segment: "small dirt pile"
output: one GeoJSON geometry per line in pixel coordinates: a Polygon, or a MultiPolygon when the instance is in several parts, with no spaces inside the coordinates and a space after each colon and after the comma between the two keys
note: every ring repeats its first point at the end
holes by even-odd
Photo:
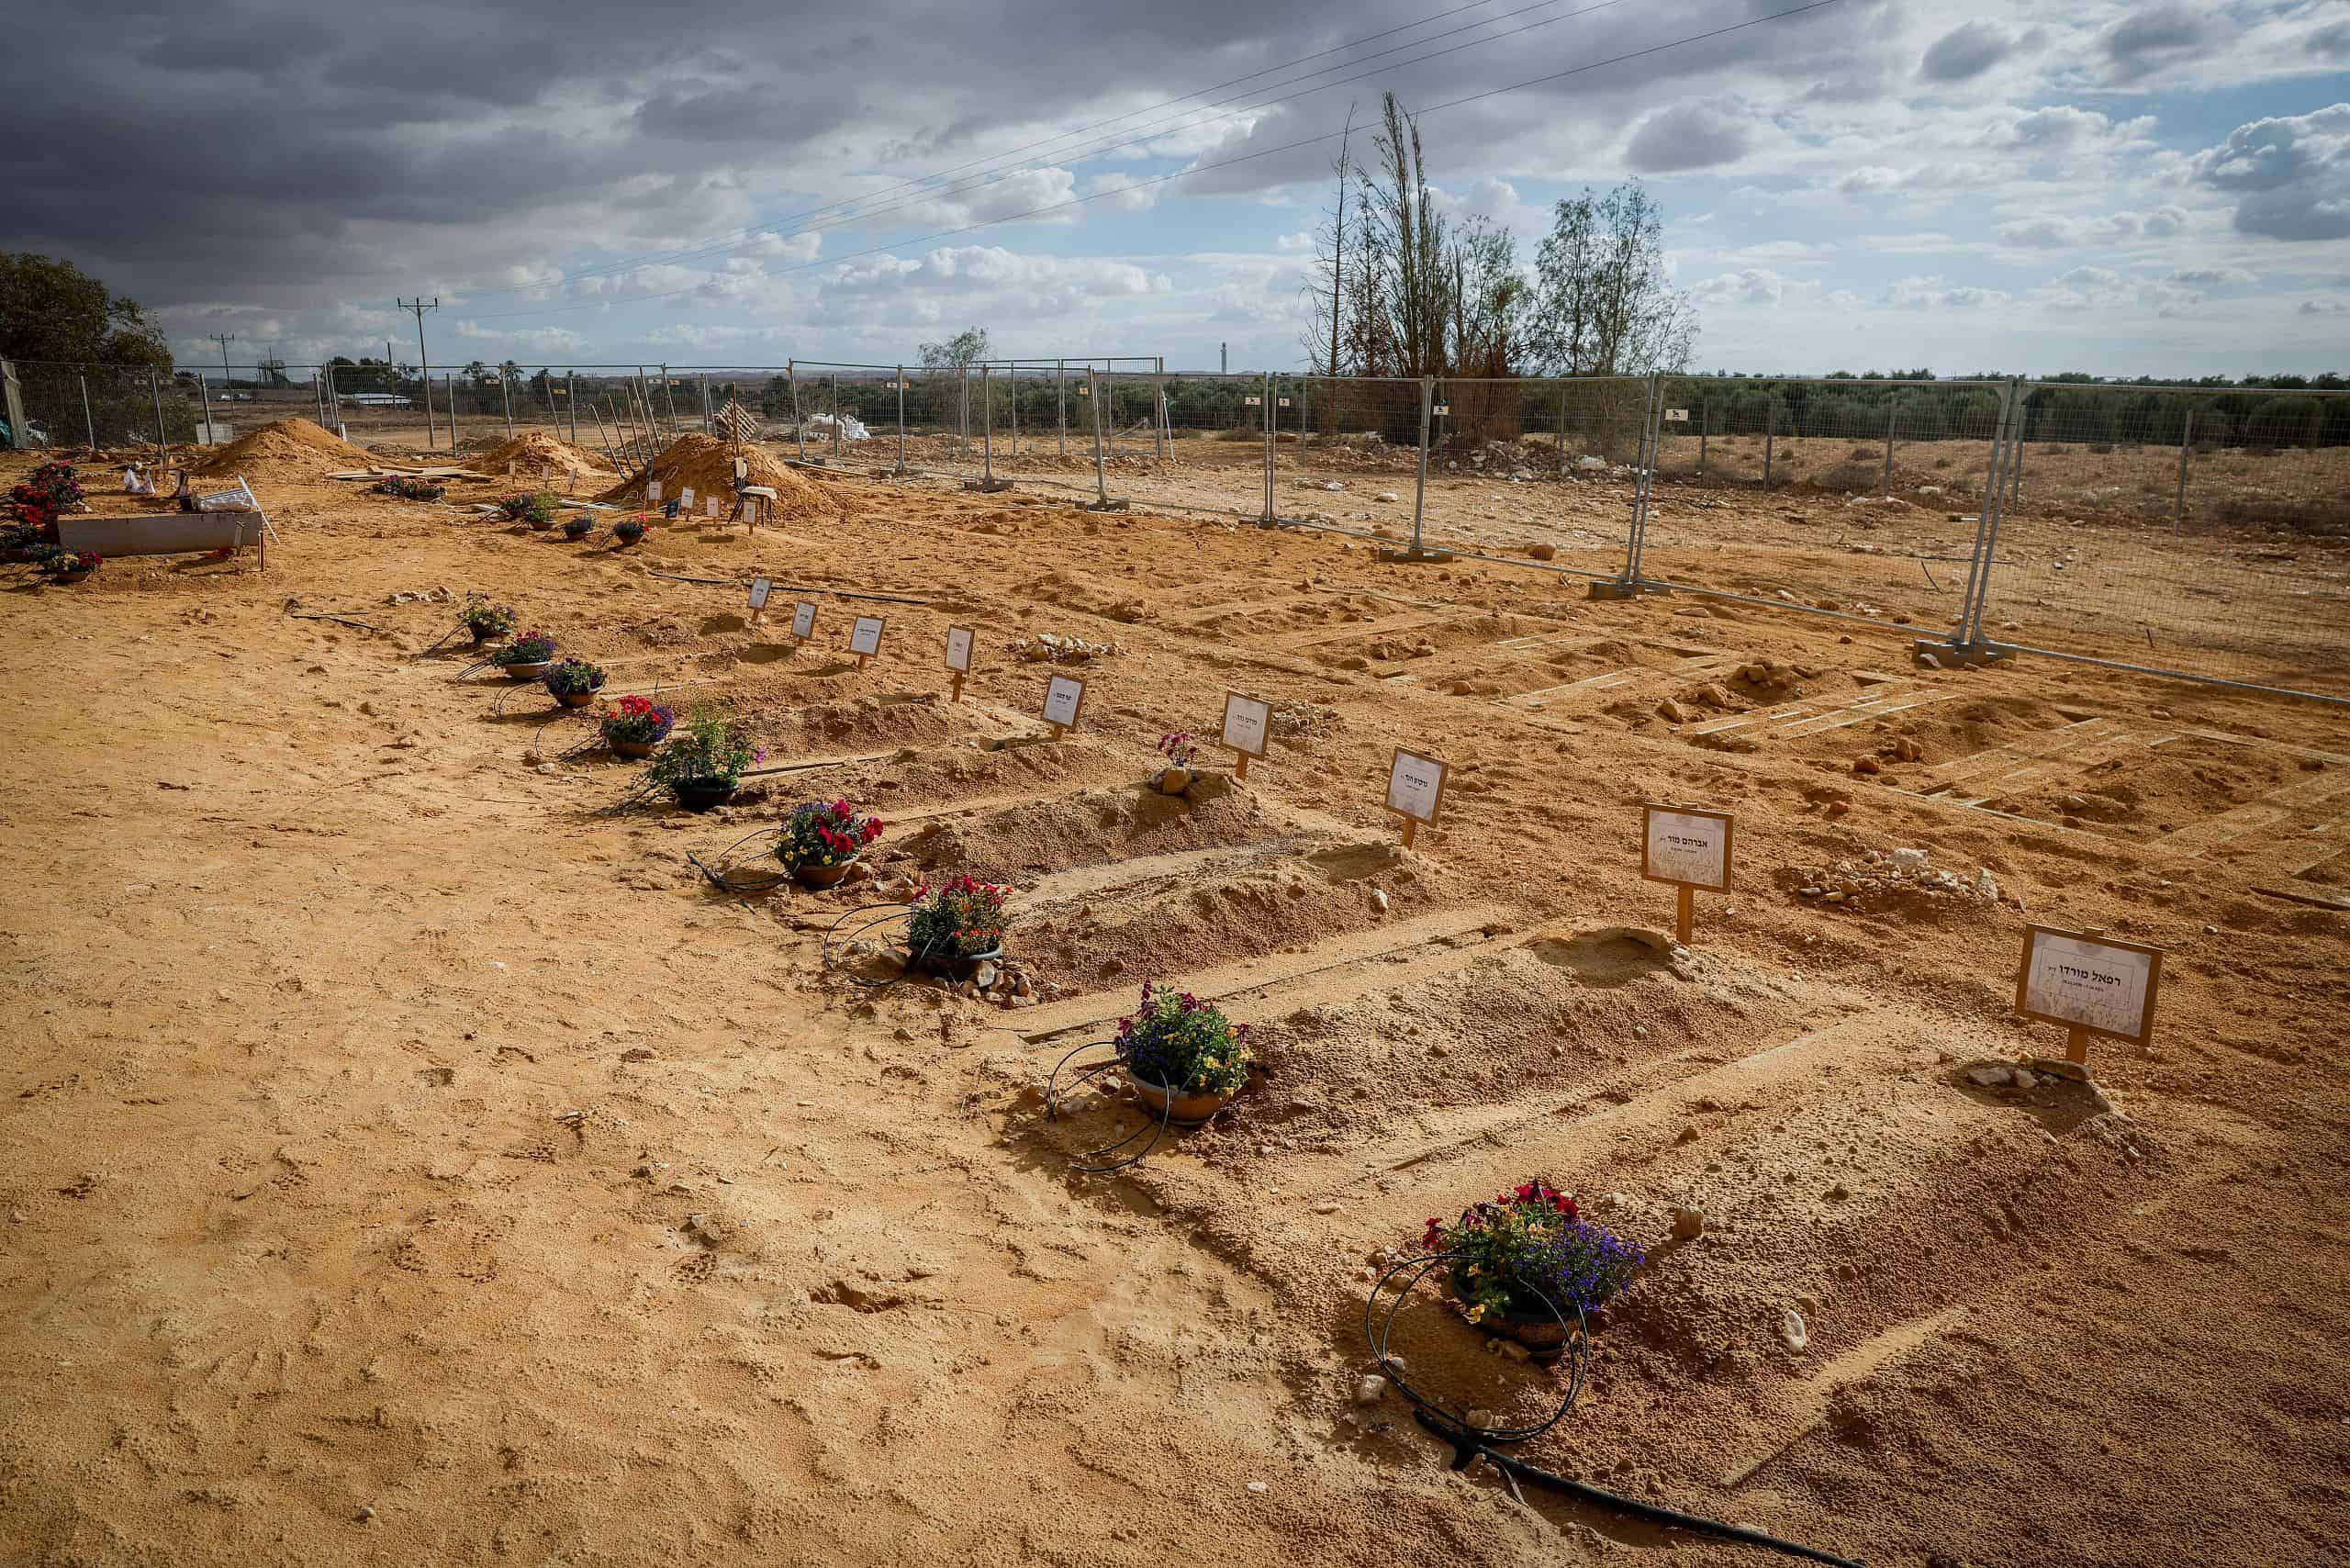
{"type": "Polygon", "coordinates": [[[366,466],[375,460],[369,452],[335,436],[308,418],[289,418],[267,423],[209,454],[193,467],[191,473],[206,476],[242,475],[251,479],[314,479],[336,471],[366,466]]]}
{"type": "Polygon", "coordinates": [[[509,463],[516,476],[544,474],[586,476],[608,474],[610,465],[588,453],[548,432],[535,430],[522,431],[483,452],[466,454],[465,463],[477,470],[502,476],[509,463]]]}
{"type": "MultiPolygon", "coordinates": [[[[664,500],[677,498],[686,486],[694,488],[698,511],[705,496],[719,496],[723,507],[731,507],[733,495],[733,453],[728,442],[712,435],[688,434],[673,441],[655,459],[649,476],[660,482],[664,500]]],[[[825,520],[845,516],[845,505],[829,490],[781,464],[756,447],[745,446],[743,453],[748,465],[747,484],[774,489],[777,498],[763,510],[763,520],[778,521],[825,520]]],[[[643,500],[644,482],[632,478],[597,498],[608,501],[643,500]]]]}

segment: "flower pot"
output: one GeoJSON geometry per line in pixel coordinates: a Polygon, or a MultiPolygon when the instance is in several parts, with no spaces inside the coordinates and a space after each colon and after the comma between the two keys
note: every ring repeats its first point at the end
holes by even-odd
{"type": "Polygon", "coordinates": [[[1228,1091],[1206,1092],[1174,1091],[1143,1080],[1129,1068],[1124,1070],[1126,1081],[1132,1086],[1138,1099],[1153,1112],[1164,1112],[1169,1123],[1192,1126],[1204,1123],[1230,1103],[1235,1094],[1228,1091]]]}
{"type": "MultiPolygon", "coordinates": [[[[1521,1307],[1514,1301],[1497,1316],[1491,1314],[1469,1327],[1489,1337],[1508,1338],[1530,1350],[1538,1361],[1556,1357],[1563,1349],[1572,1330],[1572,1316],[1566,1311],[1570,1304],[1561,1303],[1561,1313],[1568,1315],[1565,1324],[1537,1301],[1521,1307]]],[[[1464,1280],[1456,1272],[1451,1282],[1456,1299],[1464,1303],[1470,1299],[1464,1280]]]]}
{"type": "Polygon", "coordinates": [[[567,709],[576,709],[587,706],[594,700],[595,693],[592,689],[586,692],[565,692],[553,694],[561,706],[567,709]]]}
{"type": "Polygon", "coordinates": [[[730,799],[738,788],[737,782],[727,778],[704,777],[671,780],[669,787],[677,803],[688,811],[699,813],[713,810],[730,799]]]}
{"type": "Polygon", "coordinates": [[[969,955],[950,952],[938,954],[920,954],[912,956],[912,966],[939,977],[957,982],[973,979],[981,964],[1001,959],[1003,951],[1000,943],[984,952],[969,955]]]}
{"type": "Polygon", "coordinates": [[[847,860],[833,865],[802,864],[790,868],[793,877],[803,886],[815,890],[823,890],[836,887],[846,878],[858,857],[853,856],[847,860]]]}
{"type": "Polygon", "coordinates": [[[554,519],[549,519],[543,521],[532,520],[528,521],[528,527],[534,532],[546,532],[554,527],[554,519]]]}
{"type": "Polygon", "coordinates": [[[575,520],[565,524],[564,531],[566,538],[576,541],[585,539],[592,530],[593,524],[584,520],[575,520]]]}
{"type": "Polygon", "coordinates": [[[609,740],[607,744],[614,754],[623,757],[639,759],[649,758],[656,748],[658,742],[615,740],[609,740]]]}
{"type": "Polygon", "coordinates": [[[504,634],[496,631],[469,629],[472,641],[475,646],[482,646],[501,639],[504,634]]]}
{"type": "Polygon", "coordinates": [[[85,568],[77,570],[53,574],[50,579],[55,584],[68,586],[83,582],[93,575],[95,568],[85,568]]]}
{"type": "Polygon", "coordinates": [[[536,680],[542,678],[554,661],[549,660],[533,663],[507,665],[499,666],[509,678],[518,682],[536,680]]]}

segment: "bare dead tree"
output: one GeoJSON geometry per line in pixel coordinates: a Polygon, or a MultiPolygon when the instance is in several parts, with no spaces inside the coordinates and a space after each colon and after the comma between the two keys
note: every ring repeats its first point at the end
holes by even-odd
{"type": "Polygon", "coordinates": [[[1304,344],[1307,351],[1309,368],[1329,378],[1329,409],[1326,438],[1335,440],[1339,431],[1339,378],[1350,373],[1343,349],[1351,281],[1346,265],[1349,236],[1348,203],[1355,174],[1350,150],[1353,110],[1351,104],[1338,148],[1330,166],[1334,176],[1334,200],[1315,235],[1315,275],[1305,290],[1314,309],[1314,322],[1304,344]],[[1320,340],[1324,322],[1327,321],[1326,348],[1320,340]]]}

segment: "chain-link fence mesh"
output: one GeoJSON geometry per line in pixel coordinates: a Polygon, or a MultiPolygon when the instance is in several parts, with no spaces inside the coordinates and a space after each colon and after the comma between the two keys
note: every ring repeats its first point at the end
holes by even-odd
{"type": "Polygon", "coordinates": [[[1762,379],[1661,377],[1655,429],[1657,478],[1641,539],[1639,574],[1643,580],[1936,633],[1953,631],[1966,602],[1970,564],[2001,391],[2000,383],[1781,378],[1762,379]],[[1769,487],[1770,499],[1737,500],[1716,492],[1736,487],[1769,487]]]}
{"type": "Polygon", "coordinates": [[[2002,517],[1985,594],[1982,635],[2003,646],[2350,699],[2350,393],[2039,385],[2023,389],[2019,430],[2003,478],[2002,517]]]}
{"type": "Polygon", "coordinates": [[[392,456],[472,451],[541,428],[618,466],[642,466],[679,433],[711,430],[731,403],[778,455],[973,480],[990,478],[1178,511],[1280,521],[1862,620],[2015,649],[2332,697],[2350,697],[2350,393],[2321,389],[1788,377],[1355,378],[1257,373],[1165,373],[1156,360],[1091,358],[929,368],[797,361],[781,366],[488,365],[250,364],[173,371],[15,363],[23,444],[100,448],[228,441],[274,419],[308,416],[392,456]],[[1973,566],[1986,503],[1993,510],[1988,563],[1973,566]]]}

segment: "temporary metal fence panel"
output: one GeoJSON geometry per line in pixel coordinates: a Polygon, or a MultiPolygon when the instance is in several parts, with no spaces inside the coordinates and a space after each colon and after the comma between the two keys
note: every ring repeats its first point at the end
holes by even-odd
{"type": "Polygon", "coordinates": [[[1989,470],[2002,384],[1846,378],[1722,378],[1664,376],[1659,379],[1654,442],[1656,476],[1641,532],[1639,578],[1650,582],[1911,629],[1922,636],[1953,633],[1967,600],[1975,528],[1989,470]],[[1771,498],[1734,493],[1767,485],[1771,498]]]}
{"type": "Polygon", "coordinates": [[[1998,647],[2350,701],[2350,393],[2327,390],[2225,389],[2036,383],[2021,389],[2019,433],[1984,599],[1983,637],[1998,647]]]}

